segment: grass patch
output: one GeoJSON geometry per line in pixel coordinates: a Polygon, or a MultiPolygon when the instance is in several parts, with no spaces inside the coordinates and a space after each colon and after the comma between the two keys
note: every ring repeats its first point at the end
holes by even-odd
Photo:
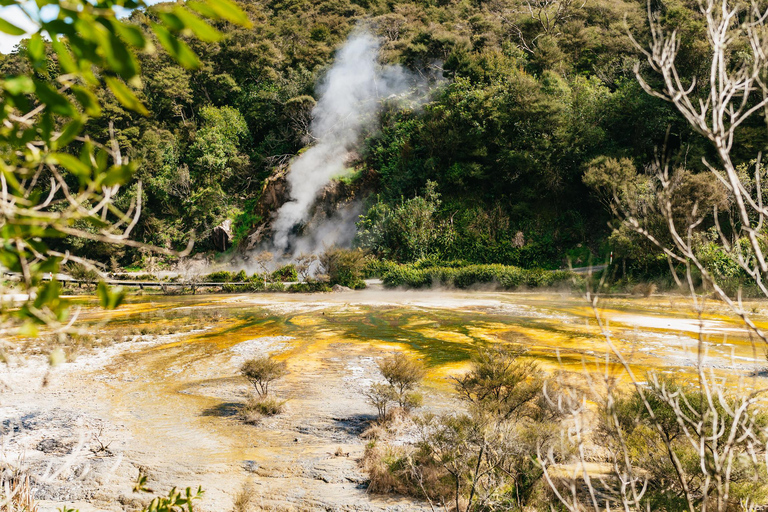
{"type": "Polygon", "coordinates": [[[257,424],[265,417],[269,417],[281,414],[284,410],[286,401],[277,399],[272,397],[251,397],[244,405],[240,412],[240,416],[243,421],[250,424],[257,424]]]}

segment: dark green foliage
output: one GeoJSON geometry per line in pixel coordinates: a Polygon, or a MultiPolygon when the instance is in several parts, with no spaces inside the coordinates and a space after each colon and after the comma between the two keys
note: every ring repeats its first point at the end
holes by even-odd
{"type": "MultiPolygon", "coordinates": [[[[141,240],[169,248],[184,248],[194,232],[198,251],[213,250],[210,234],[223,220],[231,219],[234,246],[244,249],[247,236],[271,217],[272,211],[262,205],[266,179],[312,142],[307,131],[317,96],[315,88],[340,45],[363,18],[382,39],[382,63],[400,63],[426,76],[431,62],[440,62],[446,80],[433,90],[422,109],[409,109],[386,101],[380,129],[371,131],[358,149],[361,157],[355,171],[376,194],[367,200],[357,244],[380,257],[408,263],[425,257],[521,267],[562,268],[570,255],[577,266],[628,247],[605,226],[612,215],[582,179],[595,157],[627,158],[639,168],[652,159],[670,129],[669,151],[698,171],[707,145],[689,130],[671,106],[642,92],[631,69],[638,55],[626,34],[626,26],[641,39],[645,30],[645,10],[641,4],[619,0],[590,0],[583,5],[569,4],[566,22],[547,35],[527,11],[507,2],[452,2],[300,0],[291,2],[241,2],[253,25],[247,28],[221,24],[222,36],[218,41],[190,42],[201,63],[196,70],[186,69],[167,54],[138,55],[144,87],[135,92],[148,108],[144,117],[125,107],[106,86],[95,90],[105,115],[88,121],[85,132],[104,142],[112,125],[122,152],[137,164],[133,181],[115,201],[122,207],[129,206],[140,178],[145,195],[141,219],[132,234],[141,240]]],[[[681,36],[680,57],[684,71],[699,75],[706,69],[698,11],[689,4],[672,3],[660,15],[666,26],[677,28],[681,36]]],[[[142,260],[134,249],[108,250],[101,243],[69,238],[55,241],[57,247],[128,265],[142,260]]],[[[639,259],[627,262],[629,274],[658,274],[654,247],[633,243],[629,252],[639,259]]],[[[27,57],[29,42],[0,62],[3,73],[32,72],[27,57]]],[[[155,6],[129,18],[151,40],[162,46],[149,27],[157,15],[155,6]]],[[[733,152],[766,143],[757,136],[737,141],[733,152]]],[[[35,78],[53,83],[54,75],[35,78]]]]}
{"type": "Polygon", "coordinates": [[[224,283],[228,282],[233,281],[235,276],[232,272],[226,271],[217,271],[206,275],[202,277],[202,282],[211,282],[224,283]]]}
{"type": "Polygon", "coordinates": [[[298,275],[296,267],[294,264],[288,264],[274,271],[271,275],[271,280],[281,282],[293,282],[298,281],[298,275]]]}
{"type": "Polygon", "coordinates": [[[502,289],[531,288],[553,286],[567,283],[573,279],[574,275],[568,271],[551,271],[540,269],[523,269],[518,267],[501,265],[470,265],[453,267],[435,266],[420,268],[418,264],[392,266],[381,275],[384,285],[388,287],[395,287],[402,286],[412,288],[421,288],[435,286],[446,286],[460,288],[466,288],[476,285],[491,285],[502,289]]]}
{"type": "Polygon", "coordinates": [[[266,290],[263,280],[256,280],[246,284],[234,284],[226,283],[222,285],[222,291],[226,293],[243,293],[260,292],[266,290]]]}
{"type": "Polygon", "coordinates": [[[366,261],[365,254],[359,250],[342,249],[337,247],[333,247],[326,250],[319,258],[321,266],[328,278],[328,281],[332,286],[337,284],[355,289],[365,288],[365,284],[362,279],[363,273],[366,266],[366,261]]]}
{"type": "Polygon", "coordinates": [[[331,291],[331,287],[328,283],[319,281],[303,281],[305,282],[294,283],[288,286],[287,291],[293,293],[306,293],[329,292],[331,291]]]}

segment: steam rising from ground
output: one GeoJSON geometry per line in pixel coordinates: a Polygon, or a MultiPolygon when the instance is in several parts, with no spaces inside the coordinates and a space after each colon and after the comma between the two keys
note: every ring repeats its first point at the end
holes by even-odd
{"type": "MultiPolygon", "coordinates": [[[[357,144],[363,132],[374,124],[380,108],[380,99],[405,93],[414,83],[412,76],[399,66],[380,66],[377,62],[379,51],[379,40],[366,30],[358,29],[351,36],[337,55],[334,63],[319,87],[320,97],[313,111],[311,132],[317,143],[292,162],[287,178],[290,189],[290,199],[276,213],[272,228],[274,249],[279,254],[285,253],[289,248],[311,250],[308,246],[321,247],[323,233],[310,234],[312,241],[293,240],[292,230],[310,217],[310,209],[319,193],[333,178],[344,174],[348,156],[357,144]]],[[[336,241],[346,240],[350,242],[354,234],[354,218],[341,214],[338,227],[324,226],[323,231],[335,233],[336,241]]]]}

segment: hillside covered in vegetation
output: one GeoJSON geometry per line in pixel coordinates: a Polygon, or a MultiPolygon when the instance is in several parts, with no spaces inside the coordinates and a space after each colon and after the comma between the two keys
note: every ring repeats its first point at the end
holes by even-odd
{"type": "MultiPolygon", "coordinates": [[[[169,248],[184,248],[194,232],[197,251],[215,251],[214,229],[228,219],[232,222],[231,252],[246,250],[248,236],[269,220],[277,204],[264,200],[265,191],[292,158],[313,144],[309,126],[319,83],[349,34],[362,24],[382,39],[381,64],[400,64],[415,74],[434,77],[426,101],[418,107],[385,106],[373,128],[367,130],[340,186],[363,198],[354,243],[379,256],[407,263],[421,258],[552,268],[604,259],[612,250],[626,272],[649,273],[668,264],[641,238],[607,226],[613,216],[601,191],[609,180],[642,181],[642,172],[662,151],[682,168],[682,199],[717,202],[700,159],[708,148],[668,103],[644,93],[635,76],[634,65],[645,65],[629,34],[642,44],[648,37],[646,4],[636,0],[489,0],[293,0],[245,1],[239,2],[254,24],[247,28],[216,22],[225,37],[186,41],[200,59],[196,69],[186,69],[162,51],[140,56],[141,81],[132,83],[147,109],[146,116],[123,108],[107,89],[99,91],[105,114],[89,121],[88,132],[95,140],[108,140],[112,128],[122,153],[138,163],[138,172],[119,200],[128,205],[140,179],[145,194],[142,215],[134,234],[141,241],[169,248]]],[[[696,2],[672,0],[649,6],[665,26],[678,29],[681,45],[677,66],[691,76],[706,74],[707,56],[696,2]]],[[[67,249],[122,266],[142,263],[139,251],[72,237],[63,242],[67,249]]],[[[54,81],[56,54],[49,50],[50,67],[32,70],[27,60],[28,42],[0,60],[3,75],[35,74],[54,81]]],[[[147,27],[159,14],[153,9],[134,12],[131,18],[151,39],[156,37],[147,27]]],[[[735,143],[734,159],[765,144],[762,133],[735,143]]]]}

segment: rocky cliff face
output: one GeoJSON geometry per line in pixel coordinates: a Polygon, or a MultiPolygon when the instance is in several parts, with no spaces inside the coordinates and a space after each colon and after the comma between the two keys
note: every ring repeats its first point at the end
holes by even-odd
{"type": "MultiPolygon", "coordinates": [[[[337,180],[332,181],[321,190],[311,208],[311,215],[308,221],[295,229],[298,236],[307,235],[320,226],[336,218],[342,218],[349,222],[355,221],[360,209],[354,207],[374,191],[375,177],[373,172],[364,169],[354,180],[348,182],[337,180]],[[349,217],[355,216],[354,220],[349,217]]],[[[265,182],[260,200],[253,211],[265,220],[254,228],[244,240],[240,247],[241,251],[246,252],[254,250],[264,243],[268,242],[272,233],[272,223],[276,210],[289,200],[290,196],[286,179],[289,169],[288,165],[279,167],[265,182]]]]}

